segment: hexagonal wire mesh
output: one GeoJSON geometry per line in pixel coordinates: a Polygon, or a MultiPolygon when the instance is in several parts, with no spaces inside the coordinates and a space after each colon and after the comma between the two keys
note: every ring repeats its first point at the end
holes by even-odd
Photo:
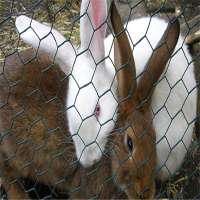
{"type": "Polygon", "coordinates": [[[117,10],[113,4],[109,10],[111,1],[97,0],[82,0],[82,6],[79,0],[24,0],[17,1],[13,0],[5,1],[0,0],[0,27],[1,31],[0,56],[1,62],[0,89],[1,177],[1,198],[146,198],[154,196],[160,198],[199,198],[199,155],[200,151],[198,137],[198,116],[196,112],[197,89],[198,85],[199,46],[200,4],[196,1],[174,1],[116,0],[117,10]],[[180,20],[182,36],[178,40],[179,32],[179,24],[176,19],[180,20]],[[188,42],[190,54],[186,46],[188,42]],[[124,30],[120,17],[124,23],[124,30]]]}

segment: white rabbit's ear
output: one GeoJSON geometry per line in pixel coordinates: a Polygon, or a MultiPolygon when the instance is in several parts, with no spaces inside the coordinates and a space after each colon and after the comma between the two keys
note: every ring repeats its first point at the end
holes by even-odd
{"type": "Polygon", "coordinates": [[[51,27],[41,23],[26,16],[22,15],[18,17],[17,16],[15,24],[18,31],[21,39],[26,43],[29,44],[34,48],[40,52],[41,51],[47,53],[52,60],[60,66],[63,71],[67,74],[71,71],[71,68],[75,59],[75,51],[72,44],[68,41],[66,41],[66,38],[60,33],[56,30],[51,27]]]}
{"type": "Polygon", "coordinates": [[[104,42],[106,31],[107,26],[106,22],[107,16],[107,1],[105,0],[82,0],[81,7],[80,29],[81,46],[81,50],[83,51],[88,49],[89,48],[96,62],[97,62],[104,58],[105,54],[104,42]]]}

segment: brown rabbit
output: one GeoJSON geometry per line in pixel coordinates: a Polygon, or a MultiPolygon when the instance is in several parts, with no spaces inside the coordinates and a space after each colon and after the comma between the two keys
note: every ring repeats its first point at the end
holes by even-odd
{"type": "Polygon", "coordinates": [[[5,62],[1,68],[3,72],[0,78],[0,100],[1,104],[0,113],[1,118],[0,123],[1,140],[0,153],[1,157],[0,161],[1,175],[2,181],[10,199],[19,198],[28,198],[20,182],[20,177],[28,177],[40,181],[44,183],[53,185],[60,181],[57,187],[66,189],[66,185],[77,168],[74,146],[68,131],[66,119],[64,112],[65,105],[64,104],[65,93],[67,86],[67,80],[63,79],[64,75],[58,67],[53,65],[46,55],[42,55],[42,59],[34,57],[33,50],[28,50],[19,54],[15,53],[5,58],[5,62]]]}
{"type": "Polygon", "coordinates": [[[121,186],[127,194],[129,198],[153,198],[155,193],[156,150],[156,134],[152,122],[153,118],[150,105],[151,101],[151,97],[154,90],[154,85],[159,78],[165,68],[165,66],[171,55],[176,45],[178,39],[180,27],[177,19],[172,22],[174,23],[169,23],[167,28],[163,36],[159,42],[154,52],[147,63],[144,71],[139,80],[136,83],[136,72],[134,60],[130,46],[119,16],[113,3],[111,19],[116,36],[116,45],[114,50],[115,54],[115,61],[118,67],[118,79],[120,87],[119,90],[119,97],[121,98],[118,126],[122,130],[120,134],[116,132],[113,141],[115,145],[112,156],[112,173],[116,175],[116,181],[119,186],[121,186]]]}
{"type": "Polygon", "coordinates": [[[115,62],[118,67],[118,79],[120,87],[119,90],[119,98],[121,98],[118,125],[122,133],[114,133],[113,143],[115,144],[112,156],[112,173],[116,175],[116,181],[119,186],[121,186],[127,194],[129,198],[153,198],[155,193],[156,151],[156,134],[152,122],[153,118],[150,105],[152,94],[154,90],[154,85],[159,78],[165,68],[165,66],[173,51],[177,42],[179,34],[179,25],[178,20],[174,20],[173,23],[169,23],[167,28],[163,36],[157,45],[156,49],[147,63],[144,71],[139,80],[136,83],[136,72],[134,60],[130,46],[119,16],[113,3],[112,8],[112,12],[111,19],[116,37],[116,45],[114,50],[115,58],[115,62]]]}

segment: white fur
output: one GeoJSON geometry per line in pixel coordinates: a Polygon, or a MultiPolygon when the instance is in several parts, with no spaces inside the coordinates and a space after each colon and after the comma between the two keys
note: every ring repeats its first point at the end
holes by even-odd
{"type": "Polygon", "coordinates": [[[107,27],[105,23],[107,15],[107,5],[106,0],[83,0],[81,6],[80,33],[81,41],[81,45],[77,52],[79,56],[77,57],[72,70],[72,73],[69,77],[69,85],[67,103],[68,108],[67,113],[70,131],[72,135],[75,144],[77,157],[84,166],[88,167],[100,159],[104,150],[108,134],[113,130],[115,123],[117,110],[116,91],[116,81],[113,83],[115,71],[114,66],[106,64],[103,59],[105,58],[104,41],[107,27]],[[93,114],[98,103],[100,106],[100,114],[98,118],[93,114]]]}
{"type": "Polygon", "coordinates": [[[103,22],[106,22],[107,14],[107,4],[106,0],[83,0],[81,4],[81,11],[80,16],[81,14],[80,22],[80,26],[81,50],[83,51],[88,49],[91,51],[94,58],[96,62],[104,58],[105,50],[103,41],[105,37],[107,25],[107,24],[103,22]]]}
{"type": "Polygon", "coordinates": [[[26,43],[32,45],[35,49],[39,51],[48,53],[50,57],[56,63],[57,63],[66,74],[69,74],[70,72],[76,56],[75,54],[75,50],[73,49],[73,45],[68,41],[66,39],[63,35],[56,30],[51,27],[41,23],[26,16],[22,15],[18,17],[17,16],[15,24],[18,31],[20,35],[20,38],[26,43]]]}
{"type": "MultiPolygon", "coordinates": [[[[194,67],[192,63],[189,65],[192,59],[183,40],[183,36],[180,36],[174,52],[176,52],[167,66],[165,71],[160,78],[160,81],[157,85],[153,95],[151,105],[154,117],[153,123],[156,131],[157,145],[157,167],[159,171],[158,178],[164,180],[174,173],[180,166],[191,143],[194,124],[193,120],[194,120],[196,116],[197,94],[196,84],[194,72],[194,67]]],[[[155,48],[157,43],[158,43],[167,27],[167,23],[163,20],[156,18],[151,19],[147,17],[147,18],[136,19],[128,24],[127,29],[134,45],[136,45],[133,52],[136,65],[136,70],[137,76],[143,71],[146,63],[153,51],[152,48],[155,48]],[[150,27],[146,30],[150,22],[150,27]],[[146,35],[146,38],[142,38],[146,35]]],[[[112,36],[109,36],[106,40],[106,51],[110,51],[110,45],[112,42],[112,36]]],[[[113,51],[110,56],[113,57],[113,51]]]]}
{"type": "MultiPolygon", "coordinates": [[[[109,36],[105,41],[106,56],[110,57],[96,66],[95,61],[99,60],[105,53],[97,52],[91,46],[90,50],[91,54],[95,51],[94,61],[90,53],[86,52],[78,56],[73,67],[72,73],[69,77],[69,89],[67,103],[68,110],[67,115],[69,122],[69,127],[75,143],[77,157],[84,166],[90,166],[96,161],[100,159],[106,143],[108,135],[115,125],[117,104],[116,100],[116,80],[112,82],[115,74],[115,70],[111,62],[113,59],[113,49],[112,47],[113,37],[109,36]],[[100,97],[99,102],[101,109],[101,113],[98,120],[93,114],[96,105],[98,101],[98,97],[100,97]]],[[[181,35],[174,52],[176,52],[170,61],[161,77],[159,82],[154,92],[151,105],[154,116],[153,122],[157,135],[157,167],[159,171],[158,177],[164,181],[179,168],[185,156],[187,150],[191,142],[194,125],[193,121],[196,116],[196,106],[197,96],[196,83],[194,73],[194,67],[192,63],[188,65],[191,60],[191,58],[186,47],[183,43],[183,39],[181,35]]],[[[145,64],[152,53],[154,48],[166,29],[167,23],[161,19],[155,18],[141,18],[130,22],[127,27],[129,34],[134,45],[134,54],[137,76],[144,70],[145,64]],[[150,22],[150,25],[147,32],[147,27],[150,22]]],[[[29,35],[25,41],[34,46],[34,42],[29,35]]],[[[79,53],[85,49],[89,41],[85,41],[83,47],[76,51],[79,53]]],[[[68,60],[67,53],[66,58],[62,57],[64,60],[68,60]]],[[[39,26],[36,31],[40,33],[39,26]]],[[[88,39],[85,35],[81,37],[88,39]]],[[[57,33],[56,37],[60,37],[57,33]]]]}
{"type": "Polygon", "coordinates": [[[100,159],[106,143],[108,134],[113,130],[115,124],[117,108],[116,93],[116,87],[114,83],[112,83],[114,79],[114,67],[112,67],[113,72],[112,74],[104,63],[97,65],[96,71],[95,69],[96,65],[91,57],[86,57],[90,55],[81,54],[77,59],[74,66],[72,73],[69,78],[69,89],[67,103],[68,110],[67,111],[67,115],[70,127],[70,132],[73,136],[76,148],[77,157],[80,161],[85,167],[90,166],[96,161],[100,159]],[[93,113],[98,102],[101,108],[100,115],[97,120],[93,113]],[[110,88],[112,91],[111,93],[110,88]]]}

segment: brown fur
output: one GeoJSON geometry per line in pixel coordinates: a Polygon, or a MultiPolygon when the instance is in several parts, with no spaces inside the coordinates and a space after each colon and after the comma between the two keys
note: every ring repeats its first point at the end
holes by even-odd
{"type": "Polygon", "coordinates": [[[119,91],[120,100],[122,100],[119,106],[119,115],[118,126],[121,130],[121,133],[116,132],[114,133],[113,142],[114,143],[112,159],[112,170],[116,177],[116,183],[125,190],[129,198],[154,198],[155,189],[156,152],[156,134],[152,122],[153,117],[151,113],[150,104],[151,97],[154,85],[159,78],[165,68],[165,66],[171,55],[176,45],[179,36],[180,26],[177,19],[171,24],[169,24],[164,34],[147,64],[146,69],[137,85],[136,83],[135,66],[134,60],[128,39],[123,27],[121,20],[114,3],[111,6],[111,20],[116,37],[114,52],[117,69],[121,69],[118,73],[118,81],[120,86],[119,91]],[[128,150],[127,137],[131,138],[133,145],[133,151],[128,150]]]}
{"type": "MultiPolygon", "coordinates": [[[[19,57],[16,53],[7,57],[3,66],[4,72],[0,79],[0,101],[2,105],[0,111],[0,128],[2,139],[0,150],[1,156],[1,161],[0,165],[3,178],[3,182],[4,186],[8,185],[12,188],[11,182],[20,177],[27,177],[35,179],[47,184],[53,184],[60,180],[66,179],[63,183],[58,185],[61,189],[65,188],[77,167],[76,164],[71,164],[75,159],[75,152],[73,144],[69,134],[64,110],[65,106],[64,102],[67,86],[67,81],[63,79],[64,75],[57,66],[50,66],[51,63],[47,56],[42,55],[42,59],[34,59],[27,64],[24,64],[35,55],[32,50],[24,51],[19,57]]],[[[19,189],[7,190],[10,198],[20,197],[19,195],[15,196],[16,192],[12,193],[12,191],[19,191],[19,189]]]]}
{"type": "Polygon", "coordinates": [[[114,183],[114,178],[112,172],[111,160],[112,158],[108,156],[103,156],[100,162],[91,167],[92,168],[85,169],[81,167],[77,172],[72,182],[71,189],[74,192],[69,193],[70,195],[70,199],[90,199],[94,198],[103,199],[127,199],[127,197],[123,190],[120,190],[114,183]],[[78,187],[80,187],[81,188],[75,191],[73,190],[78,187]]]}

